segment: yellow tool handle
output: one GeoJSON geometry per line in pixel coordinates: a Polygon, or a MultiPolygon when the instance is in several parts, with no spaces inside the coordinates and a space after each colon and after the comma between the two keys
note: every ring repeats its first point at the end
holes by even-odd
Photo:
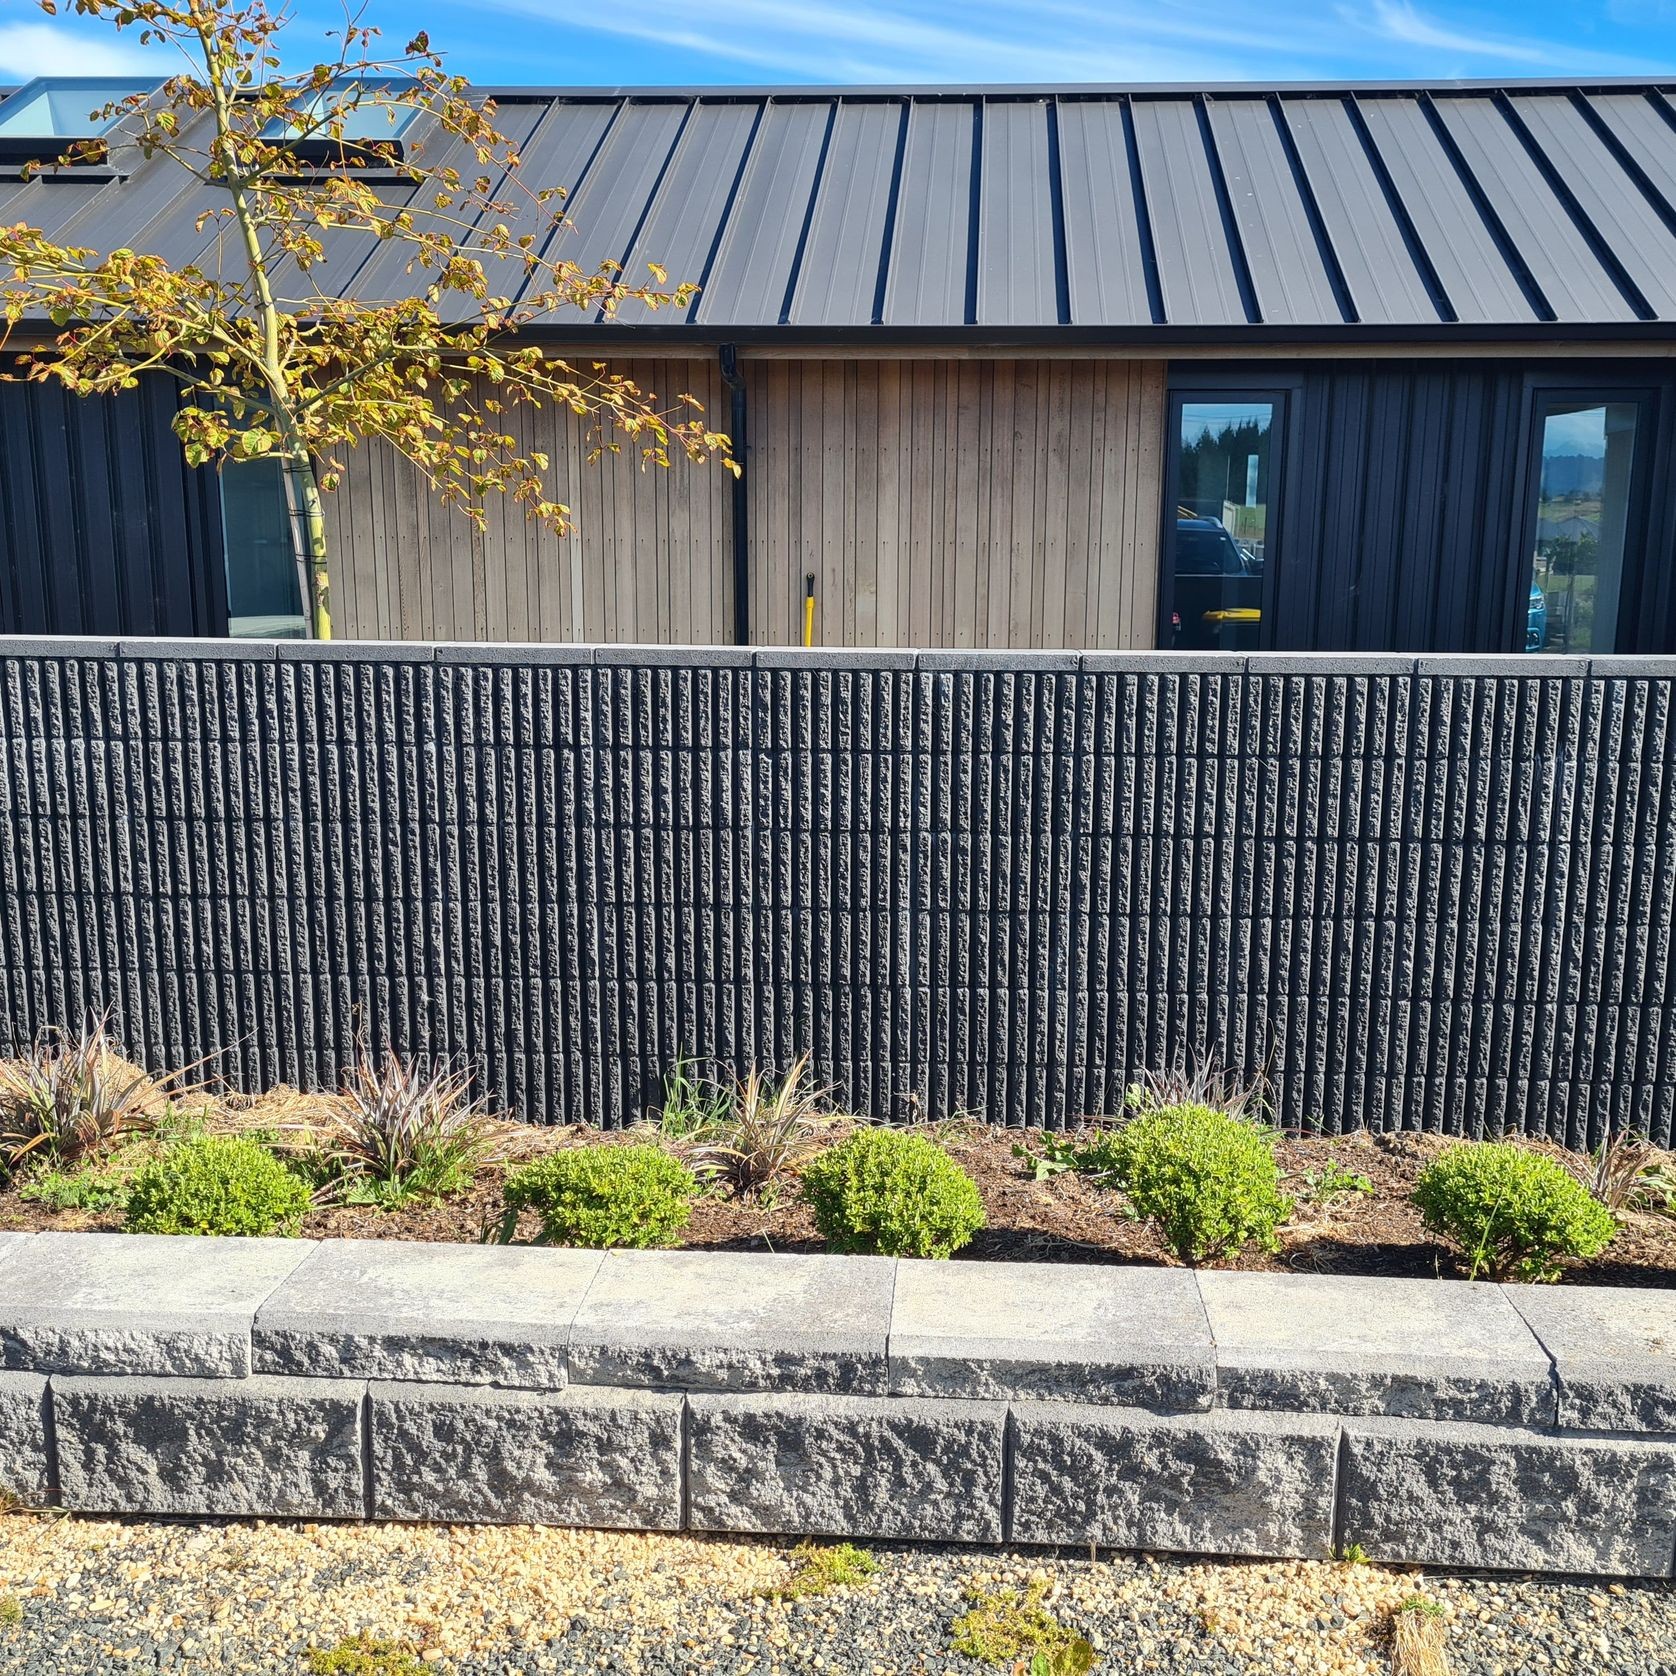
{"type": "Polygon", "coordinates": [[[806,573],[804,602],[803,643],[804,648],[811,648],[813,644],[815,611],[815,573],[806,573]]]}

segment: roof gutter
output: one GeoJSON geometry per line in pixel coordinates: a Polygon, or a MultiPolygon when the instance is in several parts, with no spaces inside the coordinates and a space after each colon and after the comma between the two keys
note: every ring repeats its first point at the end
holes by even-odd
{"type": "Polygon", "coordinates": [[[734,614],[734,641],[740,646],[750,645],[751,635],[749,556],[748,488],[745,477],[747,446],[747,397],[745,381],[739,370],[736,346],[729,343],[719,346],[718,355],[721,375],[730,392],[729,434],[734,458],[742,470],[731,478],[734,614]]]}

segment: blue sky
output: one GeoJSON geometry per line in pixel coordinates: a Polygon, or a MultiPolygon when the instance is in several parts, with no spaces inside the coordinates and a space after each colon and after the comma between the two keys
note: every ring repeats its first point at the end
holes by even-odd
{"type": "MultiPolygon", "coordinates": [[[[678,5],[610,4],[608,0],[369,0],[367,16],[393,38],[424,26],[456,72],[486,84],[804,83],[1239,80],[1644,74],[1676,71],[1676,0],[1602,0],[1580,5],[1550,0],[1490,0],[1474,5],[1378,0],[1001,0],[690,0],[678,5]]],[[[28,0],[0,0],[0,77],[142,70],[156,59],[102,26],[71,18],[49,20],[28,0]]],[[[295,59],[313,60],[312,40],[343,12],[335,0],[296,0],[295,59]]]]}

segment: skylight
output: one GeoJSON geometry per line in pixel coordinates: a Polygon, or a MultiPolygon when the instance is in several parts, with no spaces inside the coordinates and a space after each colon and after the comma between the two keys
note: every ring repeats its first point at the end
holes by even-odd
{"type": "MultiPolygon", "coordinates": [[[[295,144],[302,155],[335,152],[401,155],[400,139],[419,112],[414,106],[376,102],[379,98],[398,99],[414,84],[404,80],[361,81],[352,79],[334,83],[301,106],[306,120],[316,120],[335,105],[340,106],[341,139],[332,138],[323,130],[295,144]],[[358,92],[362,95],[360,102],[347,103],[358,92]]],[[[276,119],[263,128],[262,139],[282,144],[293,129],[276,119]]]]}
{"type": "Polygon", "coordinates": [[[67,142],[100,137],[117,119],[92,116],[106,104],[155,89],[157,81],[126,78],[43,77],[30,81],[0,104],[0,142],[55,140],[67,142]]]}

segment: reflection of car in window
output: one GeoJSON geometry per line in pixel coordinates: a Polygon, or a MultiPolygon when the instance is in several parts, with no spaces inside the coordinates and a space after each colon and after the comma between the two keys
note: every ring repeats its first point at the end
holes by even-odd
{"type": "Polygon", "coordinates": [[[1525,651],[1530,652],[1540,652],[1546,646],[1548,613],[1546,599],[1540,587],[1533,582],[1529,598],[1525,651]]]}
{"type": "Polygon", "coordinates": [[[1175,528],[1173,645],[1183,649],[1250,650],[1256,647],[1261,613],[1262,559],[1240,546],[1217,519],[1183,514],[1178,516],[1175,528]]]}

